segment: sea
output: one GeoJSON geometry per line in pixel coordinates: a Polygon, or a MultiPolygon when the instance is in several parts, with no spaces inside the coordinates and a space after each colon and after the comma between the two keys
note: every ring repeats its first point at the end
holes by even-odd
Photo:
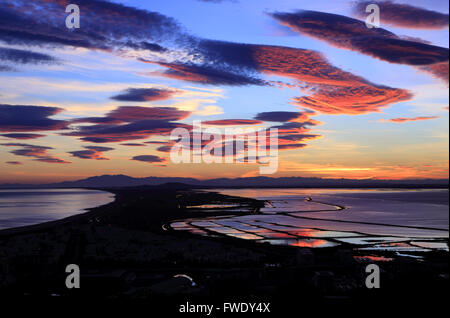
{"type": "Polygon", "coordinates": [[[36,224],[60,219],[81,213],[85,213],[87,209],[106,204],[114,201],[114,194],[102,191],[82,189],[15,189],[13,190],[0,190],[0,230],[36,224]]]}

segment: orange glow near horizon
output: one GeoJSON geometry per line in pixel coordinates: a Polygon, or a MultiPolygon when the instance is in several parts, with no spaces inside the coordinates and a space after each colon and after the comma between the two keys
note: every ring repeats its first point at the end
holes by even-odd
{"type": "Polygon", "coordinates": [[[329,242],[325,240],[320,240],[314,239],[312,240],[300,240],[294,243],[289,244],[289,245],[297,247],[310,247],[310,248],[323,246],[329,243],[329,242]]]}

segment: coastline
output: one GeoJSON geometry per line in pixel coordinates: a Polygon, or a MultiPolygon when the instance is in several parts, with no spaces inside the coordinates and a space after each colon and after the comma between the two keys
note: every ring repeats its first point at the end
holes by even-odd
{"type": "MultiPolygon", "coordinates": [[[[112,202],[99,206],[85,209],[81,212],[70,216],[55,220],[48,221],[40,223],[34,224],[11,228],[1,229],[0,232],[0,238],[5,237],[24,234],[28,234],[47,230],[53,227],[68,224],[72,222],[80,221],[86,218],[90,218],[95,217],[98,212],[96,209],[101,208],[105,208],[109,205],[115,203],[116,199],[114,196],[114,200],[112,202]]],[[[113,191],[101,189],[101,191],[103,191],[115,195],[113,191]]],[[[80,188],[78,189],[95,190],[100,190],[100,189],[88,188],[80,188]]]]}
{"type": "MultiPolygon", "coordinates": [[[[162,226],[177,219],[230,215],[230,210],[222,209],[207,214],[186,208],[204,204],[236,204],[248,208],[248,212],[235,212],[244,215],[263,205],[262,201],[188,189],[161,189],[154,187],[118,189],[94,189],[111,192],[116,196],[113,202],[64,219],[19,228],[0,230],[0,257],[3,263],[0,273],[0,296],[21,298],[24,291],[33,295],[48,296],[50,292],[71,298],[75,293],[65,290],[61,283],[65,278],[64,264],[72,263],[80,264],[84,271],[83,279],[88,281],[87,287],[75,294],[79,297],[118,297],[128,299],[142,298],[157,299],[175,295],[181,297],[203,294],[219,298],[242,292],[275,298],[281,295],[286,298],[294,290],[306,298],[317,297],[322,300],[331,295],[352,299],[368,296],[364,284],[364,267],[371,259],[358,258],[351,245],[317,249],[261,244],[234,238],[204,237],[177,231],[164,231],[162,226]],[[186,286],[174,288],[170,283],[174,274],[186,273],[194,277],[198,285],[196,289],[186,286]],[[13,269],[17,266],[36,276],[30,281],[18,276],[13,269]],[[237,292],[234,286],[244,279],[249,285],[237,292]],[[40,270],[28,269],[26,264],[39,264],[40,270]],[[328,277],[332,272],[333,282],[328,277]]],[[[403,272],[399,277],[389,277],[387,284],[393,286],[399,281],[403,283],[411,273],[423,275],[424,279],[413,289],[401,289],[408,294],[433,288],[439,291],[443,288],[446,278],[437,279],[448,264],[448,252],[429,252],[427,257],[421,262],[402,257],[387,262],[382,258],[376,260],[387,273],[403,272]]],[[[385,290],[375,297],[388,297],[395,294],[395,288],[385,290]]]]}

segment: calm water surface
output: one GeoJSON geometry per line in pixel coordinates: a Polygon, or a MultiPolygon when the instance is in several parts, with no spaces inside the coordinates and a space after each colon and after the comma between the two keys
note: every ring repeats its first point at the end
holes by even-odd
{"type": "Polygon", "coordinates": [[[449,218],[448,190],[414,190],[380,189],[373,190],[355,189],[217,189],[220,193],[228,195],[254,198],[267,201],[265,208],[261,209],[261,214],[246,214],[237,216],[209,217],[183,220],[172,224],[172,228],[202,235],[222,235],[278,245],[288,245],[304,247],[330,247],[345,244],[358,245],[361,249],[407,251],[428,251],[432,249],[443,249],[448,250],[449,218]]]}
{"type": "Polygon", "coordinates": [[[36,189],[18,190],[0,190],[0,230],[3,229],[30,225],[60,219],[73,215],[85,212],[86,209],[110,203],[114,200],[114,195],[107,192],[94,190],[76,189],[36,189]]]}

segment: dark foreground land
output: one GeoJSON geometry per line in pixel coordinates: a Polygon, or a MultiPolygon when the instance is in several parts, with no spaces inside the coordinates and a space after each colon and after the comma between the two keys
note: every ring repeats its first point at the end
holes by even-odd
{"type": "MultiPolygon", "coordinates": [[[[159,309],[167,313],[178,313],[180,307],[188,301],[192,304],[221,304],[225,302],[271,302],[271,313],[289,312],[309,303],[342,303],[367,302],[375,304],[384,304],[391,301],[401,305],[444,305],[448,292],[448,252],[439,251],[428,252],[423,260],[399,257],[390,262],[358,258],[352,246],[316,249],[273,246],[241,240],[196,236],[188,233],[172,231],[165,226],[172,220],[204,216],[204,213],[185,206],[213,203],[238,203],[249,211],[235,213],[257,213],[263,202],[251,199],[231,197],[203,191],[147,188],[110,189],[116,196],[115,202],[94,209],[84,214],[53,222],[24,228],[0,231],[0,299],[6,302],[10,299],[49,301],[65,301],[74,299],[121,302],[144,303],[154,310],[159,309]],[[65,269],[68,264],[78,264],[81,270],[81,289],[67,289],[65,285],[66,276],[65,269]],[[381,269],[381,289],[368,289],[365,284],[367,264],[377,263],[381,269]],[[174,277],[187,274],[195,283],[184,277],[174,277]]],[[[207,216],[229,214],[219,208],[216,212],[208,212],[207,216]]]]}

